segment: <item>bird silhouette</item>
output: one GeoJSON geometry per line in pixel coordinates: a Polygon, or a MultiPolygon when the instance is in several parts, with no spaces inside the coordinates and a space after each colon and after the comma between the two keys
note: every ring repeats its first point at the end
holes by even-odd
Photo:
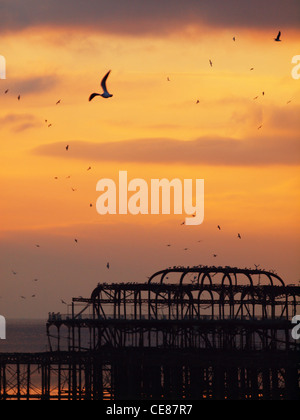
{"type": "Polygon", "coordinates": [[[240,234],[238,234],[238,238],[241,239],[242,239],[240,234]]]}
{"type": "Polygon", "coordinates": [[[19,102],[21,98],[21,95],[19,95],[18,98],[19,102]]]}
{"type": "Polygon", "coordinates": [[[280,40],[281,35],[281,31],[279,31],[277,37],[273,39],[277,42],[281,42],[281,38],[280,40]]]}
{"type": "Polygon", "coordinates": [[[100,96],[106,99],[109,98],[111,98],[113,95],[110,94],[107,89],[106,84],[107,79],[110,74],[111,70],[104,76],[104,77],[101,82],[101,86],[103,90],[103,92],[102,94],[96,93],[91,94],[89,98],[89,101],[92,101],[96,96],[100,96]]]}
{"type": "Polygon", "coordinates": [[[69,145],[66,146],[66,151],[70,150],[69,149],[69,145]]]}
{"type": "Polygon", "coordinates": [[[110,263],[107,263],[107,269],[110,269],[110,263]]]}
{"type": "Polygon", "coordinates": [[[218,224],[218,229],[221,230],[220,224],[219,226],[218,224]]]}
{"type": "Polygon", "coordinates": [[[212,60],[209,60],[210,66],[213,67],[213,65],[212,60]]]}
{"type": "Polygon", "coordinates": [[[58,100],[56,103],[56,105],[60,104],[61,102],[61,100],[58,100]]]}

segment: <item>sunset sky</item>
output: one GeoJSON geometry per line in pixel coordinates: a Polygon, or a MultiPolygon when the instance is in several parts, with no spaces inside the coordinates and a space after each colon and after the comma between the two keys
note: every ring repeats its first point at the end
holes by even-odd
{"type": "Polygon", "coordinates": [[[0,0],[0,54],[7,59],[6,80],[0,80],[0,314],[10,318],[45,318],[49,312],[66,312],[61,299],[70,302],[73,296],[89,296],[98,282],[144,282],[155,271],[174,265],[228,265],[251,268],[256,264],[267,270],[275,270],[288,284],[300,281],[300,138],[300,81],[292,78],[292,58],[300,53],[300,5],[298,0],[273,1],[201,0],[85,0],[0,0]],[[96,183],[103,178],[118,179],[118,172],[127,170],[129,178],[141,178],[149,181],[154,178],[205,179],[205,222],[200,226],[180,226],[186,216],[100,216],[96,211],[96,183]],[[92,92],[100,92],[100,79],[111,69],[107,85],[114,98],[87,100],[92,92]],[[282,42],[273,41],[280,29],[282,33],[282,42]],[[111,269],[105,267],[109,260],[111,269]]]}

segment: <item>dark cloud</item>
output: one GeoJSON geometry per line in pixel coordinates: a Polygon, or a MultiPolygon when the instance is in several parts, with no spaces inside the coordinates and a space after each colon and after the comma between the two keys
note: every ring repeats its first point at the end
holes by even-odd
{"type": "Polygon", "coordinates": [[[39,25],[90,27],[98,31],[127,34],[168,33],[174,30],[183,29],[188,25],[197,25],[201,27],[205,24],[220,27],[230,27],[269,28],[275,31],[279,29],[299,27],[300,9],[298,0],[212,0],[75,0],[1,0],[0,7],[0,31],[9,31],[20,30],[39,25]]]}
{"type": "MultiPolygon", "coordinates": [[[[259,131],[255,139],[236,140],[229,138],[202,138],[192,141],[183,141],[168,139],[145,139],[96,144],[97,143],[76,142],[68,143],[71,145],[68,157],[91,161],[114,162],[129,162],[151,164],[163,164],[212,165],[239,166],[261,166],[281,164],[286,165],[300,165],[300,150],[299,139],[293,138],[273,138],[263,137],[263,131],[259,131]]],[[[60,157],[64,156],[65,144],[55,143],[41,146],[34,150],[35,154],[47,156],[60,157]]]]}

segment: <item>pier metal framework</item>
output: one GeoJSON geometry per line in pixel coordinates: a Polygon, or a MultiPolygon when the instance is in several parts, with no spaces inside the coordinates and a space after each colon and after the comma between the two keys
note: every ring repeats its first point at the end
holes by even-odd
{"type": "Polygon", "coordinates": [[[286,285],[278,275],[258,269],[254,270],[225,267],[173,267],[154,274],[147,283],[99,283],[89,298],[74,298],[68,314],[49,314],[47,329],[50,352],[38,355],[7,355],[6,361],[0,354],[0,398],[29,398],[35,391],[35,398],[54,399],[260,399],[299,399],[299,341],[294,340],[291,333],[294,326],[291,321],[299,313],[300,287],[295,285],[286,285]]]}

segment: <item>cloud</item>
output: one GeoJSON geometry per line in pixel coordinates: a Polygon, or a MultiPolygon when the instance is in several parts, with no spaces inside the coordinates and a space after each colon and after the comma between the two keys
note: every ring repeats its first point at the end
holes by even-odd
{"type": "Polygon", "coordinates": [[[201,26],[206,25],[235,28],[240,27],[258,28],[263,29],[268,28],[274,30],[299,27],[299,0],[253,0],[249,1],[233,0],[211,0],[207,1],[191,0],[142,0],[42,0],[2,0],[0,4],[0,13],[1,19],[0,32],[26,29],[36,26],[88,27],[100,32],[127,34],[167,34],[174,30],[183,29],[188,26],[201,26]]]}
{"type": "Polygon", "coordinates": [[[10,82],[15,92],[23,94],[23,95],[44,92],[51,89],[58,84],[58,77],[54,75],[44,75],[46,76],[31,77],[22,79],[18,79],[10,78],[10,82]]]}
{"type": "MultiPolygon", "coordinates": [[[[228,138],[213,138],[205,137],[190,141],[184,141],[172,139],[144,139],[105,143],[100,144],[76,141],[70,143],[69,158],[80,159],[91,161],[151,164],[175,164],[198,165],[252,166],[283,165],[300,165],[300,150],[299,139],[289,138],[284,139],[277,137],[272,138],[263,136],[262,131],[258,131],[257,136],[251,139],[239,140],[228,138]]],[[[55,143],[41,146],[33,150],[34,154],[45,156],[62,157],[65,150],[65,144],[59,143],[55,143]]]]}
{"type": "Polygon", "coordinates": [[[10,129],[15,132],[21,132],[26,130],[29,129],[41,126],[40,122],[34,115],[30,114],[9,114],[5,116],[0,118],[0,128],[8,127],[10,129]]]}

